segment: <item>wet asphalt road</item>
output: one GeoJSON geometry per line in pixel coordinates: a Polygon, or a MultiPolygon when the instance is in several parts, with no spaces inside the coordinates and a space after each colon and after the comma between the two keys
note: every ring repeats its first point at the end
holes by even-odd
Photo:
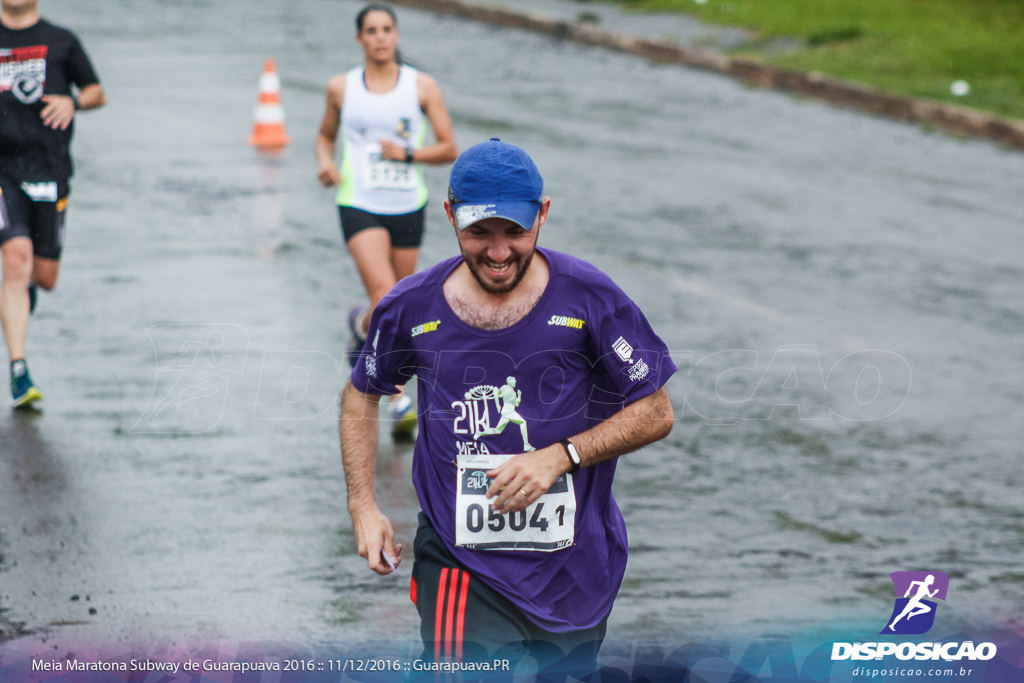
{"type": "MultiPolygon", "coordinates": [[[[496,135],[527,148],[545,176],[553,214],[540,239],[605,268],[640,304],[676,354],[681,371],[669,386],[679,420],[670,438],[622,461],[615,489],[630,528],[631,563],[610,623],[612,638],[683,638],[704,634],[775,633],[820,626],[878,629],[892,607],[891,571],[937,569],[953,578],[941,625],[954,630],[964,619],[1019,621],[1024,606],[1022,474],[1024,356],[1024,156],[983,142],[962,141],[776,93],[751,90],[728,79],[491,27],[401,9],[404,53],[442,85],[462,148],[496,135]]],[[[327,78],[360,61],[351,23],[357,2],[298,0],[289,7],[232,0],[146,3],[46,0],[43,14],[78,31],[101,74],[111,105],[80,117],[74,146],[78,163],[60,289],[44,297],[32,322],[29,356],[34,377],[48,396],[40,413],[0,413],[0,625],[6,637],[130,642],[155,636],[338,642],[417,637],[417,617],[407,597],[408,563],[399,579],[373,576],[354,553],[336,437],[336,395],[344,381],[345,312],[362,298],[357,276],[341,242],[331,193],[316,184],[312,147],[327,78]],[[291,148],[278,157],[261,156],[246,146],[262,61],[272,54],[278,61],[291,148]]],[[[411,447],[382,440],[380,498],[409,546],[417,507],[408,476],[411,447]]],[[[428,231],[421,266],[456,252],[440,208],[448,169],[431,169],[428,231]]]]}

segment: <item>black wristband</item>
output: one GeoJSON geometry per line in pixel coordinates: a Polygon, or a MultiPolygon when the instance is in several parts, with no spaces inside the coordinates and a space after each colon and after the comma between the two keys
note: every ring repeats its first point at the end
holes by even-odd
{"type": "Polygon", "coordinates": [[[581,460],[575,447],[567,438],[559,441],[564,447],[571,463],[571,467],[568,471],[569,474],[575,474],[580,470],[581,464],[581,460]]]}
{"type": "Polygon", "coordinates": [[[405,157],[405,163],[413,163],[414,157],[414,149],[410,147],[406,148],[405,157]]]}

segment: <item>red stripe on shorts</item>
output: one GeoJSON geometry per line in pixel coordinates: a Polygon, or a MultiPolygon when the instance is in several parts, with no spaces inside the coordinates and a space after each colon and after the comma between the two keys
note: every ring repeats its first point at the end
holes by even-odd
{"type": "Polygon", "coordinates": [[[448,568],[442,568],[438,585],[438,593],[435,611],[435,627],[434,638],[435,646],[434,657],[435,661],[440,661],[440,650],[441,642],[442,622],[444,611],[444,599],[448,576],[448,568]]]}
{"type": "Polygon", "coordinates": [[[445,622],[445,639],[446,645],[445,656],[450,659],[453,655],[452,642],[453,644],[453,615],[457,594],[457,590],[458,578],[460,573],[460,569],[452,569],[450,586],[447,599],[445,622]]]}
{"type": "Polygon", "coordinates": [[[463,651],[464,629],[464,620],[470,577],[467,572],[463,572],[461,584],[458,594],[458,609],[456,627],[456,661],[462,662],[463,651]]]}

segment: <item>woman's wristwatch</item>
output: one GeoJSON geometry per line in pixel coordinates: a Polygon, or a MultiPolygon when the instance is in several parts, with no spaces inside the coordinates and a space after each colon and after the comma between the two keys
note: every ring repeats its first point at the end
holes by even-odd
{"type": "Polygon", "coordinates": [[[414,154],[415,150],[411,147],[407,147],[405,153],[405,163],[412,163],[414,159],[414,154]]]}

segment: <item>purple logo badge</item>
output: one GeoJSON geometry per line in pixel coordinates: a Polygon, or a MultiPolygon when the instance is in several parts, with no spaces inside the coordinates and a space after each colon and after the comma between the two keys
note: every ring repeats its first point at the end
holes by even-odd
{"type": "Polygon", "coordinates": [[[926,571],[920,572],[900,571],[889,574],[894,586],[896,599],[893,611],[886,626],[879,634],[896,634],[913,635],[924,634],[933,626],[937,604],[934,600],[945,600],[949,584],[949,578],[945,573],[937,571],[926,571]]]}

